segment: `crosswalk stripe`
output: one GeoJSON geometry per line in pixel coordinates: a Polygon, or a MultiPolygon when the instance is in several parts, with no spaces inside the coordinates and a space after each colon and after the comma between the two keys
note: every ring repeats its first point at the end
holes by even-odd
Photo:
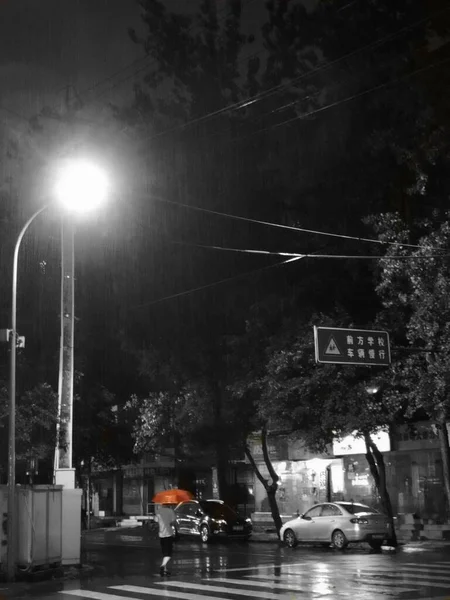
{"type": "MultiPolygon", "coordinates": [[[[267,600],[292,600],[292,595],[272,593],[273,592],[266,592],[258,590],[252,591],[235,588],[202,584],[196,584],[189,582],[189,588],[195,590],[213,592],[222,592],[228,595],[236,595],[254,598],[259,598],[267,600]]],[[[157,585],[173,588],[186,588],[186,582],[171,582],[158,582],[157,585]]],[[[120,589],[127,588],[122,591],[132,591],[133,586],[118,586],[113,589],[120,589]]],[[[303,592],[297,588],[297,592],[303,592]]]]}
{"type": "MultiPolygon", "coordinates": [[[[392,578],[396,578],[400,577],[407,578],[405,577],[416,579],[429,579],[431,574],[419,573],[404,573],[400,570],[396,572],[382,572],[376,571],[376,573],[380,576],[392,578]]],[[[369,569],[363,569],[359,571],[360,574],[371,577],[375,577],[377,575],[374,575],[375,571],[369,569]]],[[[440,575],[439,577],[434,577],[433,580],[438,580],[445,583],[450,582],[450,577],[440,575]]]]}
{"type": "MultiPolygon", "coordinates": [[[[399,586],[403,586],[410,585],[416,582],[396,582],[380,582],[380,586],[387,588],[394,587],[403,592],[416,592],[418,588],[405,588],[399,589],[399,586]]],[[[310,573],[312,574],[292,574],[286,576],[287,580],[300,580],[299,583],[304,581],[306,585],[314,583],[314,579],[311,578],[318,574],[310,573]]],[[[352,583],[360,585],[365,585],[372,586],[375,591],[378,586],[372,581],[365,582],[358,578],[352,580],[352,583]]],[[[327,578],[332,583],[338,579],[345,578],[348,582],[348,578],[344,574],[342,578],[337,577],[333,574],[325,574],[321,573],[320,576],[321,579],[327,578]]],[[[267,581],[272,581],[274,580],[273,576],[267,575],[258,575],[256,576],[250,575],[245,576],[247,580],[251,578],[256,577],[261,580],[267,581]]]]}
{"type": "Polygon", "coordinates": [[[92,600],[137,600],[132,597],[123,596],[99,592],[83,589],[78,589],[76,590],[66,590],[57,592],[60,594],[77,596],[78,597],[88,598],[92,600]]]}
{"type": "MultiPolygon", "coordinates": [[[[446,562],[440,562],[438,563],[434,562],[431,564],[426,565],[427,568],[434,569],[432,570],[439,569],[445,567],[450,568],[450,561],[446,562]]],[[[416,563],[403,563],[402,567],[403,566],[409,566],[419,568],[424,568],[425,566],[425,565],[421,565],[416,563]]]]}
{"type": "MultiPolygon", "coordinates": [[[[232,568],[220,568],[215,571],[217,572],[240,572],[256,570],[263,569],[265,570],[270,568],[274,568],[274,566],[273,562],[270,563],[257,565],[257,566],[250,567],[232,568]]],[[[303,564],[305,563],[300,563],[303,564]]]]}
{"type": "MultiPolygon", "coordinates": [[[[247,580],[224,578],[215,578],[213,579],[204,579],[204,581],[208,581],[214,583],[219,583],[239,585],[251,587],[259,587],[268,588],[268,583],[265,581],[251,580],[247,580]]],[[[285,583],[281,581],[279,583],[274,581],[274,588],[279,589],[296,590],[303,591],[299,588],[299,584],[294,584],[287,582],[285,583]]]]}
{"type": "MultiPolygon", "coordinates": [[[[139,593],[145,593],[143,594],[167,598],[174,599],[174,595],[172,590],[166,590],[159,588],[142,588],[138,586],[113,586],[113,589],[123,589],[123,591],[129,591],[139,593]],[[122,588],[135,588],[135,590],[132,589],[128,590],[122,588]]],[[[228,600],[219,596],[201,595],[182,592],[177,592],[176,598],[180,600],[228,600]]],[[[94,596],[86,594],[83,594],[84,597],[91,598],[94,600],[136,600],[136,597],[114,595],[110,594],[103,594],[94,593],[94,596]]],[[[190,584],[185,583],[182,587],[186,588],[187,586],[192,587],[190,584]]],[[[72,595],[78,595],[76,592],[72,595]]],[[[83,592],[86,590],[78,590],[83,592]]],[[[60,592],[64,594],[68,592],[60,592]]]]}
{"type": "MultiPolygon", "coordinates": [[[[443,589],[449,586],[447,581],[443,581],[440,583],[436,580],[431,581],[430,579],[419,576],[409,575],[410,578],[415,580],[413,581],[406,581],[406,583],[419,585],[423,587],[430,587],[443,589]]],[[[392,581],[399,581],[393,578],[393,576],[387,575],[383,575],[386,577],[390,577],[392,581]]],[[[369,578],[375,578],[375,576],[371,575],[365,575],[369,578]]]]}
{"type": "MultiPolygon", "coordinates": [[[[430,569],[427,567],[423,566],[419,568],[415,567],[408,567],[401,565],[396,569],[383,569],[383,573],[396,573],[394,574],[403,573],[408,574],[409,572],[416,573],[420,573],[424,575],[430,576],[430,575],[434,576],[435,575],[439,578],[446,575],[450,574],[450,569],[430,569]]],[[[380,572],[380,569],[373,567],[367,567],[363,570],[368,571],[373,571],[380,572]]],[[[357,570],[360,571],[360,569],[357,570]]]]}
{"type": "MultiPolygon", "coordinates": [[[[238,579],[220,578],[209,579],[208,581],[211,581],[225,583],[233,583],[238,585],[268,588],[268,580],[272,581],[274,585],[274,589],[285,589],[292,590],[311,591],[310,589],[306,590],[302,590],[298,586],[304,582],[299,581],[296,585],[289,584],[289,582],[286,583],[281,580],[275,581],[270,577],[264,577],[264,581],[260,581],[251,579],[243,580],[238,579]]],[[[319,582],[312,580],[304,583],[309,589],[313,585],[322,584],[328,588],[336,588],[332,581],[328,582],[319,582]]],[[[364,586],[364,591],[385,592],[385,590],[377,586],[372,586],[364,586]]],[[[410,589],[402,589],[401,592],[416,592],[417,588],[412,588],[410,589]]],[[[262,579],[259,576],[258,579],[262,579]]]]}

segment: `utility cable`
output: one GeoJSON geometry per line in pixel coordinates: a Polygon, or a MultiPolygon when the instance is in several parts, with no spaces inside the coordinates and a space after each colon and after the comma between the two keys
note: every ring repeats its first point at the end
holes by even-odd
{"type": "Polygon", "coordinates": [[[296,116],[281,122],[270,125],[252,132],[243,136],[239,136],[229,140],[229,143],[236,143],[250,138],[254,136],[265,132],[291,123],[299,120],[303,120],[332,108],[336,107],[356,99],[370,94],[401,82],[408,78],[434,68],[439,67],[450,62],[450,58],[446,58],[433,64],[421,67],[402,76],[396,79],[388,81],[357,93],[350,96],[318,108],[296,116]]]}
{"type": "Polygon", "coordinates": [[[164,301],[173,299],[207,289],[220,285],[264,271],[272,268],[281,266],[301,259],[301,257],[294,257],[271,265],[267,265],[263,267],[249,271],[214,282],[167,296],[131,307],[135,309],[147,307],[164,301]]]}
{"type": "Polygon", "coordinates": [[[408,78],[434,68],[441,66],[450,62],[450,58],[446,58],[433,64],[421,67],[396,79],[388,81],[368,89],[362,91],[353,95],[320,108],[308,112],[286,120],[269,127],[272,128],[283,126],[299,119],[303,119],[316,114],[366,95],[400,82],[408,78]]]}
{"type": "Polygon", "coordinates": [[[152,140],[160,137],[186,128],[222,114],[234,110],[238,110],[254,104],[287,88],[307,77],[329,68],[360,53],[384,44],[405,32],[426,22],[450,10],[449,6],[428,16],[402,28],[396,32],[387,35],[347,53],[336,59],[323,63],[312,69],[296,77],[260,92],[255,95],[192,119],[186,122],[150,136],[144,139],[152,140]]]}
{"type": "Polygon", "coordinates": [[[274,251],[255,249],[233,248],[221,246],[213,245],[200,244],[188,242],[170,240],[170,243],[192,247],[231,252],[251,254],[301,258],[338,259],[349,259],[378,260],[382,259],[391,260],[423,260],[439,258],[449,258],[450,254],[436,254],[423,256],[411,255],[353,255],[335,254],[301,253],[274,251]]]}
{"type": "Polygon", "coordinates": [[[13,115],[21,120],[28,122],[29,122],[29,119],[23,115],[19,113],[14,110],[2,105],[0,105],[0,111],[3,111],[12,115],[13,115]]]}
{"type": "MultiPolygon", "coordinates": [[[[145,56],[135,59],[120,69],[114,72],[105,78],[97,82],[81,92],[81,95],[85,95],[93,91],[104,84],[114,79],[134,66],[143,63],[147,63],[135,70],[127,76],[116,82],[111,86],[95,95],[92,99],[88,101],[85,105],[96,101],[103,96],[144,71],[157,64],[158,60],[146,54],[145,56]]],[[[198,25],[194,22],[186,31],[186,34],[200,33],[201,31],[194,32],[194,28],[198,25]]],[[[224,5],[222,9],[218,10],[216,14],[217,18],[225,12],[228,6],[224,5]]],[[[255,1],[256,0],[250,0],[242,5],[242,10],[255,1]]],[[[218,20],[218,25],[221,27],[228,17],[226,17],[222,20],[218,20]]]]}
{"type": "Polygon", "coordinates": [[[166,199],[160,197],[152,196],[151,199],[161,202],[170,204],[196,211],[202,212],[213,215],[240,221],[272,227],[298,232],[350,240],[362,242],[375,243],[383,245],[388,245],[415,248],[421,248],[420,245],[405,243],[394,242],[356,236],[335,233],[317,230],[303,228],[250,218],[198,207],[166,199]]]}

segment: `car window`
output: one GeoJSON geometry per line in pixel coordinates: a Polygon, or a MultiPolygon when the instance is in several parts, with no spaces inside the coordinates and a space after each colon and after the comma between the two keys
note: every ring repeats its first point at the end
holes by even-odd
{"type": "Polygon", "coordinates": [[[321,516],[322,510],[322,505],[320,505],[310,509],[310,510],[305,513],[304,517],[315,518],[321,516]]]}
{"type": "Polygon", "coordinates": [[[204,501],[200,503],[203,510],[207,515],[213,518],[218,519],[236,519],[237,513],[230,507],[228,505],[216,502],[210,502],[204,501]]]}
{"type": "Polygon", "coordinates": [[[195,504],[192,503],[187,505],[187,509],[185,514],[188,516],[196,516],[197,512],[200,507],[196,504],[195,504]]]}
{"type": "Polygon", "coordinates": [[[353,503],[349,503],[342,506],[350,513],[355,515],[361,513],[371,513],[380,514],[377,510],[364,505],[353,503]]]}
{"type": "Polygon", "coordinates": [[[330,504],[325,504],[324,506],[323,504],[321,516],[342,516],[342,513],[338,507],[330,504]]]}
{"type": "Polygon", "coordinates": [[[187,510],[188,505],[184,504],[182,504],[178,506],[175,511],[176,515],[181,516],[185,515],[187,510]]]}

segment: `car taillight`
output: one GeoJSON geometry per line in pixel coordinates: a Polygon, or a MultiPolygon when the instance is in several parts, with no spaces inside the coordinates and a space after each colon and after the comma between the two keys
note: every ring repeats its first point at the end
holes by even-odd
{"type": "Polygon", "coordinates": [[[368,519],[362,518],[354,518],[350,519],[350,522],[356,524],[367,524],[369,523],[368,519]]]}

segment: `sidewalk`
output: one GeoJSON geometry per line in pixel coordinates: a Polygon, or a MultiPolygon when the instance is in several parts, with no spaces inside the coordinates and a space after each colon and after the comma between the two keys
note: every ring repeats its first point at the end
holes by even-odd
{"type": "MultiPolygon", "coordinates": [[[[414,547],[433,548],[437,549],[450,546],[450,539],[408,539],[405,535],[405,531],[397,531],[397,536],[399,547],[403,547],[414,548],[414,547]]],[[[280,542],[272,523],[257,523],[254,527],[252,536],[250,542],[269,543],[280,543],[280,542]]],[[[356,544],[351,546],[356,548],[356,544]]]]}
{"type": "MultiPolygon", "coordinates": [[[[254,524],[252,536],[249,541],[251,543],[272,543],[274,544],[281,543],[272,522],[254,524]]],[[[401,530],[397,532],[399,547],[421,547],[429,549],[434,547],[437,549],[450,546],[450,540],[438,539],[408,539],[401,530]]],[[[119,532],[127,536],[131,535],[137,538],[146,534],[144,526],[140,525],[132,527],[115,526],[112,523],[111,526],[94,528],[88,531],[86,530],[82,532],[82,538],[87,539],[96,535],[101,532],[119,532]]],[[[352,544],[352,547],[356,547],[360,544],[352,544]]]]}

